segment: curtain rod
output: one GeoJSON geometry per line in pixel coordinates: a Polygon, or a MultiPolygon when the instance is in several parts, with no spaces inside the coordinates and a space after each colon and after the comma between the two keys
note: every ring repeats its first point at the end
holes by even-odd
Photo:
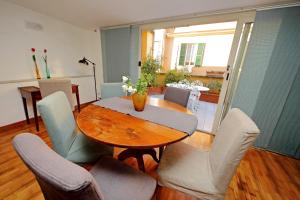
{"type": "Polygon", "coordinates": [[[126,28],[126,27],[142,25],[157,23],[165,22],[169,22],[178,20],[182,20],[195,18],[199,17],[215,15],[226,14],[230,14],[249,11],[260,10],[258,11],[266,10],[289,7],[300,6],[300,2],[292,1],[291,2],[283,3],[279,3],[267,4],[258,6],[254,6],[241,8],[230,9],[222,10],[197,13],[175,16],[171,17],[161,18],[150,20],[137,21],[132,23],[123,24],[111,26],[108,26],[100,27],[100,30],[106,30],[118,28],[126,28]]]}

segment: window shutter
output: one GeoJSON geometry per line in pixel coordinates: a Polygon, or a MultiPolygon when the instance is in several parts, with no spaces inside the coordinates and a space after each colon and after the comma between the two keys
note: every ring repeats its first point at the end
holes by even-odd
{"type": "Polygon", "coordinates": [[[185,58],[186,53],[187,43],[182,43],[181,46],[180,50],[179,63],[180,66],[184,66],[185,58]]]}
{"type": "Polygon", "coordinates": [[[198,43],[198,48],[195,62],[195,66],[202,66],[204,54],[205,47],[205,43],[198,43]]]}

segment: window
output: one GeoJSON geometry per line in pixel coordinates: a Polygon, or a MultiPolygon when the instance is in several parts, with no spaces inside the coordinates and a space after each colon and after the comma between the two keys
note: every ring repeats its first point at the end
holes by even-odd
{"type": "Polygon", "coordinates": [[[156,29],[158,30],[154,30],[154,40],[153,53],[153,57],[157,60],[158,60],[161,65],[162,63],[162,61],[164,49],[164,41],[165,33],[165,29],[156,29]]]}
{"type": "Polygon", "coordinates": [[[179,45],[180,50],[179,61],[179,66],[202,66],[203,59],[205,47],[205,43],[181,43],[180,47],[179,45]]]}

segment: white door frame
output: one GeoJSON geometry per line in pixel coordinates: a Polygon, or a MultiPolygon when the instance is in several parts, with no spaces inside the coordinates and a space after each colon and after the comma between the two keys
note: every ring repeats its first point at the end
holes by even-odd
{"type": "Polygon", "coordinates": [[[231,77],[230,75],[236,73],[233,73],[235,69],[233,68],[234,64],[236,58],[240,40],[244,25],[246,23],[254,22],[256,11],[252,10],[252,11],[237,12],[224,14],[216,14],[186,19],[172,21],[151,23],[142,25],[140,27],[141,30],[149,30],[185,26],[197,25],[215,23],[219,23],[232,21],[236,21],[237,23],[232,45],[228,61],[229,72],[225,73],[221,91],[220,96],[218,102],[217,110],[215,114],[215,118],[213,124],[212,134],[215,134],[219,127],[222,117],[224,107],[224,103],[227,91],[231,77]],[[228,73],[228,81],[226,79],[228,73]]]}
{"type": "Polygon", "coordinates": [[[235,88],[229,88],[230,85],[234,85],[230,82],[236,80],[233,76],[238,74],[239,67],[236,67],[235,64],[236,59],[237,59],[240,42],[242,38],[243,29],[245,24],[254,22],[255,16],[255,12],[253,12],[246,15],[240,14],[238,18],[237,23],[236,29],[232,45],[228,61],[228,70],[224,75],[224,79],[222,84],[222,88],[221,90],[217,108],[213,125],[212,134],[216,133],[219,127],[222,117],[227,113],[223,113],[225,106],[231,103],[226,101],[226,105],[225,104],[225,100],[228,93],[228,90],[231,90],[235,88]]]}
{"type": "Polygon", "coordinates": [[[232,72],[225,97],[222,115],[221,118],[222,119],[224,118],[228,111],[231,107],[233,97],[235,93],[238,83],[240,75],[243,65],[248,46],[252,29],[253,23],[245,23],[239,44],[237,55],[233,66],[234,70],[232,72]]]}

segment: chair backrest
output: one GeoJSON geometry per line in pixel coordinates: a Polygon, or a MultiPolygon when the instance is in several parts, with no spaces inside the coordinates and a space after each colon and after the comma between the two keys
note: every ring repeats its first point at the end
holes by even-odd
{"type": "Polygon", "coordinates": [[[43,98],[55,92],[60,91],[64,92],[68,99],[72,109],[73,111],[74,106],[74,102],[72,92],[72,87],[71,80],[67,79],[47,79],[43,80],[40,80],[38,81],[41,93],[41,94],[43,98]]]}
{"type": "Polygon", "coordinates": [[[70,105],[66,96],[64,92],[59,91],[52,94],[44,98],[37,103],[37,107],[40,114],[43,120],[53,145],[55,151],[61,155],[61,156],[66,157],[69,150],[75,138],[77,133],[77,129],[73,114],[70,105]]]}
{"type": "Polygon", "coordinates": [[[164,95],[164,99],[170,101],[171,101],[178,104],[183,106],[186,107],[189,99],[190,94],[190,90],[179,88],[171,87],[167,87],[164,95]]]}
{"type": "Polygon", "coordinates": [[[116,97],[124,96],[126,95],[122,88],[122,84],[124,83],[102,83],[101,86],[101,98],[105,98],[116,97]]]}
{"type": "Polygon", "coordinates": [[[239,164],[245,153],[253,143],[260,131],[254,122],[243,112],[237,108],[232,108],[228,113],[224,119],[221,123],[220,127],[216,134],[210,153],[209,158],[211,168],[212,172],[213,182],[216,188],[220,191],[225,193],[230,182],[234,174],[236,169],[239,164]]]}
{"type": "Polygon", "coordinates": [[[13,145],[17,153],[28,167],[35,175],[44,195],[46,200],[58,200],[56,199],[69,200],[75,199],[82,200],[99,200],[103,198],[98,185],[92,176],[87,170],[61,157],[46,145],[38,136],[28,133],[24,133],[16,136],[13,140],[13,145]]]}

